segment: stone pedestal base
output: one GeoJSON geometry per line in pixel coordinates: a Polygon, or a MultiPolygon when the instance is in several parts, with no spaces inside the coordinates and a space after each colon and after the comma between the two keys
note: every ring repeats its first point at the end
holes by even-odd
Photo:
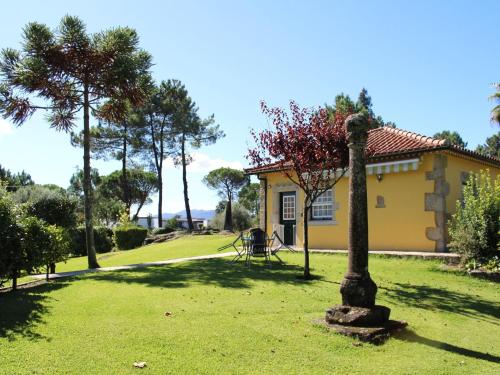
{"type": "Polygon", "coordinates": [[[325,322],[328,327],[343,335],[355,337],[363,341],[376,344],[380,344],[389,338],[392,332],[401,330],[408,325],[405,321],[399,321],[389,320],[390,310],[388,307],[377,305],[369,308],[343,305],[336,305],[326,311],[325,322]]]}
{"type": "Polygon", "coordinates": [[[336,305],[326,311],[325,321],[330,324],[335,324],[355,326],[378,326],[387,322],[390,314],[390,310],[388,307],[376,305],[369,308],[365,307],[361,307],[341,305],[336,305]]]}
{"type": "Polygon", "coordinates": [[[363,342],[368,342],[377,345],[383,344],[393,333],[400,331],[407,326],[407,321],[402,321],[389,320],[382,325],[377,327],[364,327],[325,323],[329,329],[331,329],[340,334],[356,338],[363,342]]]}

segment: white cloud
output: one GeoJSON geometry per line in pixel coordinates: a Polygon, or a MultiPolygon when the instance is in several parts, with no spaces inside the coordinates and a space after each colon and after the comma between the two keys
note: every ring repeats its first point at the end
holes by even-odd
{"type": "Polygon", "coordinates": [[[5,120],[1,118],[0,119],[0,138],[2,138],[2,137],[10,134],[13,132],[13,128],[11,124],[5,120]]]}
{"type": "MultiPolygon", "coordinates": [[[[222,167],[228,167],[236,169],[243,169],[243,165],[238,161],[230,161],[218,158],[213,158],[209,155],[204,153],[198,152],[193,152],[192,155],[193,160],[188,166],[188,170],[192,172],[208,172],[214,169],[222,167]]],[[[165,168],[171,169],[175,167],[172,160],[168,159],[165,163],[165,168]]]]}

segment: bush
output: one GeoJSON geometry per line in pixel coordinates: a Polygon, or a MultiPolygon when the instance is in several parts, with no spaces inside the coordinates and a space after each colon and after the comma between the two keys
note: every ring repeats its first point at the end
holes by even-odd
{"type": "MultiPolygon", "coordinates": [[[[112,251],[114,245],[113,240],[113,231],[107,227],[101,226],[95,226],[94,229],[94,240],[95,248],[97,253],[104,253],[112,251]]],[[[71,253],[76,256],[87,256],[86,245],[86,232],[84,226],[80,226],[75,229],[71,231],[72,242],[71,249],[71,253]]]]}
{"type": "Polygon", "coordinates": [[[166,226],[162,228],[157,228],[152,231],[153,236],[154,235],[165,234],[171,233],[177,230],[179,230],[178,229],[167,226],[166,226]]]}
{"type": "Polygon", "coordinates": [[[3,285],[3,282],[13,278],[13,284],[15,287],[15,282],[19,274],[19,271],[23,269],[26,263],[26,257],[21,245],[22,231],[16,221],[16,217],[13,203],[6,197],[0,198],[0,286],[3,285]]]}
{"type": "Polygon", "coordinates": [[[35,217],[26,217],[20,222],[23,230],[23,245],[27,258],[27,262],[25,268],[27,272],[38,271],[45,267],[48,276],[51,264],[66,260],[70,252],[71,244],[67,231],[63,228],[48,224],[44,221],[35,217]]]}
{"type": "Polygon", "coordinates": [[[69,196],[62,188],[51,186],[43,186],[35,185],[20,188],[13,196],[14,201],[25,204],[27,215],[36,217],[43,220],[49,224],[65,228],[73,228],[76,224],[76,215],[77,201],[69,196]]]}
{"type": "MultiPolygon", "coordinates": [[[[236,231],[242,231],[248,229],[252,227],[252,219],[249,211],[239,204],[237,203],[232,205],[232,215],[233,229],[236,231]]],[[[220,230],[224,229],[225,211],[216,214],[210,222],[210,226],[220,230]]]]}
{"type": "Polygon", "coordinates": [[[500,227],[499,223],[500,211],[500,176],[497,176],[496,180],[492,181],[488,170],[470,176],[463,191],[463,202],[457,201],[456,212],[453,216],[449,226],[450,242],[450,248],[458,253],[462,255],[462,265],[466,265],[470,268],[479,268],[481,265],[499,254],[499,233],[500,227]]]}
{"type": "Polygon", "coordinates": [[[140,246],[143,244],[148,232],[147,229],[142,227],[131,224],[124,224],[126,225],[121,225],[114,228],[114,240],[116,245],[118,249],[122,250],[126,250],[135,248],[140,246]]]}

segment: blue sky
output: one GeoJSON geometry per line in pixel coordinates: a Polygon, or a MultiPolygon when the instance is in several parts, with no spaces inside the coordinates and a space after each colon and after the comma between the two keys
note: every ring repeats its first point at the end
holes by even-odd
{"type": "MultiPolygon", "coordinates": [[[[133,27],[139,32],[142,47],[150,52],[154,59],[153,73],[156,80],[175,78],[183,81],[204,116],[213,114],[228,136],[215,145],[199,149],[189,175],[191,208],[212,209],[218,200],[217,195],[203,186],[201,179],[210,169],[225,165],[236,167],[246,166],[245,153],[251,141],[249,129],[266,127],[266,121],[260,112],[259,101],[264,98],[270,105],[285,106],[291,98],[304,106],[316,106],[332,102],[336,94],[343,92],[356,97],[362,87],[366,87],[372,97],[375,112],[401,128],[429,135],[444,129],[457,130],[472,148],[497,131],[489,122],[489,111],[494,104],[486,99],[493,91],[491,83],[500,81],[500,33],[498,29],[499,1],[414,1],[176,1],[89,1],[82,2],[60,1],[24,1],[22,7],[16,2],[3,3],[0,27],[0,47],[19,47],[22,27],[29,21],[43,22],[55,28],[64,14],[79,15],[92,32],[119,25],[133,27]]],[[[68,135],[51,130],[41,114],[37,114],[20,128],[13,128],[6,120],[0,120],[0,164],[14,171],[27,170],[38,183],[55,183],[65,187],[77,165],[82,165],[82,150],[71,148],[68,135]]],[[[164,212],[173,212],[183,209],[181,174],[172,165],[166,171],[164,212]]],[[[120,168],[116,162],[93,161],[102,174],[120,168]]],[[[156,209],[153,205],[143,209],[143,214],[156,209]]]]}

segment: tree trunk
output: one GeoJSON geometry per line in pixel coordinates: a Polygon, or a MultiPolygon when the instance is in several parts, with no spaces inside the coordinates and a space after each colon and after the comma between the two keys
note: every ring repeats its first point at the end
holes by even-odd
{"type": "Polygon", "coordinates": [[[123,197],[126,204],[126,208],[128,217],[130,217],[129,193],[129,189],[127,173],[127,124],[125,120],[124,125],[123,143],[122,148],[122,183],[123,197]]]}
{"type": "Polygon", "coordinates": [[[17,269],[15,269],[14,271],[13,269],[12,276],[12,291],[17,290],[17,269]]]}
{"type": "Polygon", "coordinates": [[[47,265],[46,270],[46,281],[49,281],[49,276],[51,265],[47,265]]]}
{"type": "Polygon", "coordinates": [[[55,263],[51,263],[50,266],[50,273],[55,273],[56,271],[56,265],[55,263]]]}
{"type": "Polygon", "coordinates": [[[160,229],[162,226],[162,209],[163,191],[162,174],[161,169],[161,167],[157,174],[158,182],[158,225],[160,229]]]}
{"type": "Polygon", "coordinates": [[[308,220],[309,208],[306,203],[305,201],[304,203],[304,207],[303,230],[303,240],[304,262],[304,279],[310,279],[311,277],[309,263],[308,239],[308,220]]]}
{"type": "Polygon", "coordinates": [[[84,103],[83,107],[84,113],[83,117],[84,123],[84,176],[83,180],[84,196],[84,209],[85,217],[86,239],[86,247],[88,258],[88,264],[89,268],[99,268],[99,265],[97,261],[94,243],[93,223],[92,216],[92,202],[93,196],[91,181],[90,150],[90,139],[89,98],[88,87],[84,86],[84,103]]]}
{"type": "Polygon", "coordinates": [[[193,231],[194,227],[191,215],[188,193],[187,170],[185,148],[185,139],[183,135],[181,143],[181,152],[182,172],[183,180],[184,194],[185,208],[189,231],[193,231]]]}
{"type": "Polygon", "coordinates": [[[229,198],[226,207],[225,213],[224,230],[233,231],[232,216],[232,200],[230,196],[229,198]]]}

